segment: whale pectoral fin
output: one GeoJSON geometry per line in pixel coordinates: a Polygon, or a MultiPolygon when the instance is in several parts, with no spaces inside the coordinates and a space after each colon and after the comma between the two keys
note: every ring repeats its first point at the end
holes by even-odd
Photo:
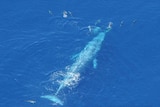
{"type": "Polygon", "coordinates": [[[97,67],[97,59],[94,59],[93,62],[93,68],[96,69],[97,67]]]}
{"type": "Polygon", "coordinates": [[[76,55],[71,56],[71,60],[75,61],[79,54],[74,54],[76,55]]]}

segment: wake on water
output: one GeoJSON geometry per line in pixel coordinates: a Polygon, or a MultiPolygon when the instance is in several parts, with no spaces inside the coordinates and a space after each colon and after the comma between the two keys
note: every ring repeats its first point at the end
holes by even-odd
{"type": "Polygon", "coordinates": [[[51,75],[51,81],[54,82],[58,83],[59,85],[55,93],[51,95],[44,95],[40,97],[43,98],[44,98],[49,100],[57,104],[62,105],[65,103],[60,99],[59,100],[58,96],[61,90],[66,87],[73,87],[78,84],[78,82],[80,79],[80,74],[81,70],[89,61],[93,60],[94,66],[95,68],[97,65],[97,60],[93,58],[95,58],[95,56],[100,49],[101,47],[101,45],[105,37],[106,33],[110,31],[111,30],[112,22],[110,22],[107,28],[108,29],[103,30],[102,31],[100,27],[95,27],[90,30],[96,35],[93,39],[92,41],[88,42],[88,43],[84,48],[77,56],[74,63],[69,67],[66,68],[66,72],[56,72],[51,75]]]}

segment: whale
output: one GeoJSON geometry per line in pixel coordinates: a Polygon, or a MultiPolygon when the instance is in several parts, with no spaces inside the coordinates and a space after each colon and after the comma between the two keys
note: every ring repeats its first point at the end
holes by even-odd
{"type": "Polygon", "coordinates": [[[44,98],[49,100],[57,104],[62,105],[63,105],[64,102],[58,98],[58,95],[62,89],[68,86],[72,85],[72,83],[76,81],[76,76],[81,73],[82,68],[84,68],[87,63],[92,60],[94,61],[94,67],[98,66],[97,65],[97,60],[94,60],[95,57],[97,53],[100,49],[103,41],[104,41],[106,35],[111,29],[112,23],[110,22],[108,26],[105,30],[103,30],[99,27],[93,27],[92,31],[94,35],[96,35],[91,41],[87,43],[87,44],[83,49],[83,51],[82,49],[78,55],[77,53],[74,63],[66,70],[66,74],[63,79],[60,83],[59,86],[56,91],[53,95],[44,95],[40,97],[43,98],[44,98]]]}

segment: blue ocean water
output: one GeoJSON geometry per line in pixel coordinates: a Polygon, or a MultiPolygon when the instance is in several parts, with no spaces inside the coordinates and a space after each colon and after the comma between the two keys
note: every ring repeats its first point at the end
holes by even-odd
{"type": "Polygon", "coordinates": [[[85,46],[95,36],[92,36],[86,26],[99,26],[104,29],[110,21],[113,22],[113,28],[107,35],[96,57],[98,65],[96,69],[93,68],[92,61],[85,66],[78,85],[71,89],[64,89],[62,97],[64,103],[64,107],[160,107],[160,84],[159,86],[160,78],[160,41],[160,29],[160,4],[158,0],[147,1],[141,0],[142,1],[136,0],[132,1],[128,0],[110,1],[112,0],[76,0],[66,1],[37,0],[33,1],[29,0],[25,1],[19,1],[9,0],[7,1],[0,1],[0,71],[0,107],[50,107],[55,106],[59,107],[61,105],[53,105],[52,102],[45,99],[41,99],[40,96],[46,94],[50,94],[58,88],[53,86],[50,80],[50,75],[55,72],[63,70],[75,61],[71,58],[80,52],[85,46]],[[65,10],[70,13],[67,18],[63,18],[62,14],[65,10]]]}

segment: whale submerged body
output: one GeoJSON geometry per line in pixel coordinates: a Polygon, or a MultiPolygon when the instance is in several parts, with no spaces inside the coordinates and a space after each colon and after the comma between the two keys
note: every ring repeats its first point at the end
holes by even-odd
{"type": "MultiPolygon", "coordinates": [[[[106,33],[110,31],[111,29],[111,27],[107,28],[105,31],[101,31],[100,27],[96,27],[93,29],[93,33],[96,35],[98,35],[91,40],[93,41],[88,42],[88,43],[84,48],[77,56],[74,63],[71,65],[69,69],[67,69],[67,74],[62,81],[59,86],[55,94],[53,95],[47,95],[41,96],[41,98],[45,98],[51,101],[60,105],[63,105],[63,101],[60,100],[57,96],[60,91],[74,81],[74,76],[73,74],[79,73],[82,68],[86,65],[86,63],[92,60],[94,60],[94,58],[98,51],[100,50],[101,46],[102,43],[105,37],[106,33]]],[[[97,67],[96,63],[94,66],[96,65],[97,67]]]]}

